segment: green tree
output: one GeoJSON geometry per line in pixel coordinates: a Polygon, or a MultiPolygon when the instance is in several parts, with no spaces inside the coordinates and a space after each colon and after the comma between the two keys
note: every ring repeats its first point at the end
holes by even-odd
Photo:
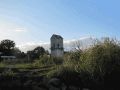
{"type": "Polygon", "coordinates": [[[14,54],[16,57],[17,58],[25,58],[26,54],[24,52],[20,52],[22,51],[18,48],[16,46],[14,49],[14,54]]]}
{"type": "Polygon", "coordinates": [[[15,42],[11,40],[7,39],[3,40],[2,40],[0,44],[0,51],[3,52],[4,55],[12,55],[14,50],[15,44],[15,42]]]}
{"type": "Polygon", "coordinates": [[[39,46],[37,47],[33,50],[34,56],[34,58],[38,58],[44,55],[45,53],[45,49],[43,47],[39,46]]]}

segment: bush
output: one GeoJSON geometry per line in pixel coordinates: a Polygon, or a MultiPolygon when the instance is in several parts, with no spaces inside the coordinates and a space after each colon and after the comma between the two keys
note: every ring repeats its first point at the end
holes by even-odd
{"type": "Polygon", "coordinates": [[[0,75],[1,76],[15,76],[16,74],[10,69],[3,71],[0,75]]]}
{"type": "MultiPolygon", "coordinates": [[[[115,40],[107,38],[105,38],[102,42],[102,40],[97,43],[92,47],[88,49],[83,52],[80,58],[80,64],[78,64],[77,71],[79,71],[85,80],[86,77],[90,77],[88,79],[92,80],[96,85],[93,86],[99,85],[97,86],[102,87],[104,83],[105,79],[105,77],[106,77],[112,74],[113,71],[120,71],[118,70],[120,67],[120,48],[119,44],[115,40]],[[87,76],[84,75],[86,72],[87,76]]],[[[115,78],[115,74],[114,77],[111,78],[115,78]]],[[[117,77],[117,74],[116,75],[117,77]]],[[[114,82],[113,83],[114,85],[114,82]]]]}
{"type": "Polygon", "coordinates": [[[55,65],[62,64],[63,63],[63,59],[62,58],[58,58],[47,56],[49,55],[43,55],[45,56],[41,57],[39,61],[36,62],[42,65],[55,65]]]}
{"type": "Polygon", "coordinates": [[[82,80],[80,76],[80,73],[76,72],[74,68],[67,66],[62,66],[64,65],[57,67],[57,69],[50,72],[49,73],[48,75],[50,79],[50,77],[53,78],[57,78],[61,80],[63,84],[64,83],[66,85],[67,89],[65,90],[71,90],[70,87],[71,86],[72,86],[78,89],[79,88],[83,88],[83,84],[82,80]]]}

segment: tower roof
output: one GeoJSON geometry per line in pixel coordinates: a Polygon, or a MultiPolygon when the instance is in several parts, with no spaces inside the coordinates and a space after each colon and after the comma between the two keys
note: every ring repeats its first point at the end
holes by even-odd
{"type": "Polygon", "coordinates": [[[54,34],[53,34],[51,38],[62,39],[63,39],[62,36],[54,34]]]}

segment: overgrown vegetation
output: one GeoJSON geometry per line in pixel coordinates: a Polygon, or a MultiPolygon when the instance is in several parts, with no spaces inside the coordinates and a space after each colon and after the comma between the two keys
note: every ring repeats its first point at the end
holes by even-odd
{"type": "MultiPolygon", "coordinates": [[[[34,60],[34,62],[29,63],[13,64],[12,68],[23,69],[37,69],[39,73],[35,72],[35,74],[43,75],[43,71],[45,71],[44,74],[48,79],[54,78],[58,78],[67,85],[67,89],[69,90],[69,86],[71,85],[77,87],[79,87],[81,84],[81,87],[86,87],[91,89],[100,90],[108,89],[115,90],[115,89],[119,90],[120,88],[117,82],[118,81],[119,83],[120,79],[120,46],[119,41],[115,40],[116,39],[105,38],[102,40],[97,40],[93,46],[85,50],[79,50],[81,49],[74,51],[65,53],[64,58],[53,58],[46,54],[43,55],[39,57],[39,59],[34,60]]],[[[1,62],[0,64],[0,68],[5,68],[9,66],[10,65],[1,62]]],[[[11,72],[7,72],[6,75],[15,75],[16,72],[10,71],[11,72]]],[[[3,74],[5,74],[4,72],[3,74]]]]}
{"type": "MultiPolygon", "coordinates": [[[[104,39],[104,40],[99,41],[98,40],[96,44],[88,49],[85,50],[81,52],[82,51],[71,52],[66,54],[64,62],[59,69],[58,67],[57,70],[54,70],[54,74],[52,71],[53,76],[58,76],[60,75],[60,77],[65,77],[65,76],[66,75],[60,73],[63,73],[64,71],[70,79],[70,75],[72,79],[77,77],[73,77],[73,75],[67,72],[71,72],[78,73],[78,76],[80,76],[83,82],[85,87],[100,89],[102,89],[103,90],[106,86],[106,88],[110,88],[114,90],[116,88],[120,88],[117,82],[115,82],[120,80],[119,76],[120,74],[120,45],[118,41],[113,39],[105,38],[104,39]],[[62,69],[62,72],[61,71],[62,69]]],[[[69,80],[66,81],[70,82],[69,80]]]]}

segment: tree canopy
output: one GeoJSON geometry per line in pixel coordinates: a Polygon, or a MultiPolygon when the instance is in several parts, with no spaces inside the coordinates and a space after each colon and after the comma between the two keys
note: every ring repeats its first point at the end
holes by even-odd
{"type": "Polygon", "coordinates": [[[39,58],[39,57],[44,55],[45,51],[45,49],[43,47],[39,46],[37,47],[33,50],[35,58],[39,58]]]}
{"type": "Polygon", "coordinates": [[[11,55],[13,52],[15,46],[15,42],[11,40],[7,39],[3,40],[0,42],[0,51],[5,55],[11,55]]]}

